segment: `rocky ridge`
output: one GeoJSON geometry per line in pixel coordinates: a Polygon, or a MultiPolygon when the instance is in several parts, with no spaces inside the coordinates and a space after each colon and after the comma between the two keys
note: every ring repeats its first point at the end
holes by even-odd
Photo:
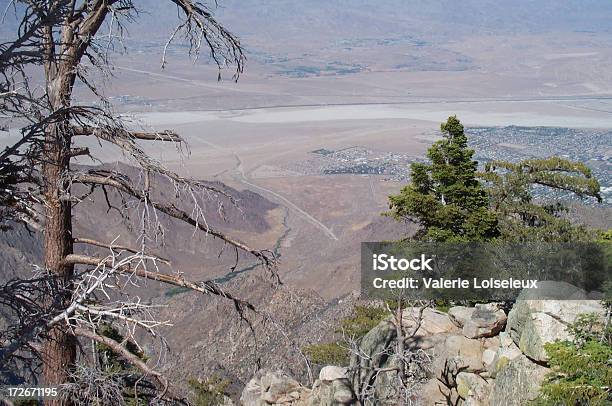
{"type": "MultiPolygon", "coordinates": [[[[478,304],[474,307],[455,306],[446,313],[429,308],[423,310],[419,327],[414,331],[415,316],[421,309],[405,308],[402,314],[402,327],[405,332],[413,331],[412,336],[404,335],[404,349],[411,354],[424,354],[415,358],[405,373],[413,385],[407,397],[413,404],[436,405],[507,406],[525,405],[538,396],[540,384],[549,371],[544,344],[573,338],[566,328],[580,313],[603,313],[601,302],[585,299],[560,301],[531,299],[527,293],[520,296],[509,311],[496,303],[478,304]]],[[[397,373],[397,356],[393,351],[397,345],[398,330],[390,317],[381,322],[361,339],[348,367],[324,366],[312,386],[304,386],[282,371],[261,370],[251,379],[242,392],[239,404],[246,406],[287,405],[301,406],[374,404],[379,405],[397,405],[397,386],[393,380],[397,373]]]]}

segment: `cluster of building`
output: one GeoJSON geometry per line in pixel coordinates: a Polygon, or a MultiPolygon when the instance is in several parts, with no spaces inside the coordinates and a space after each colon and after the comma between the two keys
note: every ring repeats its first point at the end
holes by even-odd
{"type": "MultiPolygon", "coordinates": [[[[475,150],[475,159],[481,163],[493,160],[500,160],[514,162],[532,158],[545,158],[553,156],[557,156],[586,164],[592,171],[593,175],[600,183],[605,204],[612,204],[612,161],[611,156],[612,130],[579,129],[544,127],[525,127],[509,126],[507,127],[493,127],[471,128],[467,130],[470,147],[475,150]]],[[[558,197],[576,198],[568,193],[554,192],[546,188],[539,188],[536,193],[545,197],[558,197]]]]}
{"type": "Polygon", "coordinates": [[[406,154],[390,152],[373,151],[363,147],[357,146],[353,146],[339,150],[319,149],[311,152],[314,156],[310,159],[294,164],[291,169],[306,174],[314,174],[335,175],[342,174],[365,175],[377,175],[381,176],[383,180],[393,180],[406,182],[409,178],[409,169],[410,163],[415,161],[415,158],[406,154]]]}

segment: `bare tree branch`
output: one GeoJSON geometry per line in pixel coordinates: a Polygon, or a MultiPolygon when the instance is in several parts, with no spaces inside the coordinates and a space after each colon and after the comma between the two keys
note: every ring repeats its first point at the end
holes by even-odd
{"type": "MultiPolygon", "coordinates": [[[[252,255],[259,259],[266,268],[271,269],[275,266],[275,259],[272,253],[268,251],[262,251],[256,250],[243,243],[236,240],[206,225],[199,222],[184,211],[179,209],[173,205],[153,201],[149,201],[150,205],[161,212],[169,216],[189,224],[208,234],[220,239],[235,247],[252,255]]],[[[125,181],[109,173],[105,176],[89,173],[87,174],[77,174],[74,178],[75,182],[92,185],[100,185],[111,186],[140,200],[146,200],[147,198],[144,193],[135,189],[125,181]]],[[[275,277],[278,278],[277,274],[273,272],[275,277]]]]}
{"type": "MultiPolygon", "coordinates": [[[[171,275],[158,272],[149,271],[145,269],[126,266],[117,267],[118,271],[125,274],[133,274],[137,276],[173,285],[190,289],[201,293],[215,295],[231,300],[237,308],[243,310],[247,309],[255,312],[254,306],[249,302],[239,299],[224,291],[215,282],[211,281],[195,282],[187,280],[180,276],[171,275]]],[[[102,264],[107,264],[112,266],[112,259],[108,258],[100,258],[77,254],[71,254],[66,257],[64,261],[69,264],[79,264],[95,266],[102,264]]]]}
{"type": "Polygon", "coordinates": [[[160,373],[147,366],[140,358],[133,354],[126,348],[116,341],[110,338],[97,334],[91,330],[77,327],[72,329],[75,335],[88,338],[105,345],[112,349],[117,354],[129,362],[136,367],[146,375],[152,377],[155,381],[158,387],[160,394],[158,395],[160,399],[177,400],[184,404],[185,400],[183,397],[176,395],[176,391],[171,385],[168,379],[160,373]]]}
{"type": "MultiPolygon", "coordinates": [[[[78,237],[74,239],[74,243],[91,245],[103,248],[107,248],[113,251],[117,250],[130,252],[136,254],[140,253],[140,251],[133,248],[122,245],[111,243],[106,243],[102,242],[89,238],[78,237]]],[[[154,255],[153,257],[157,260],[167,265],[170,265],[170,261],[168,259],[158,256],[154,255]]],[[[144,254],[148,256],[151,256],[151,254],[144,254]]]]}

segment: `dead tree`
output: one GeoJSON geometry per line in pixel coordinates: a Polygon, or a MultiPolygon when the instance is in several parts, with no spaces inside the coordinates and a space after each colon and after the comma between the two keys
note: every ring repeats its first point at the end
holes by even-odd
{"type": "Polygon", "coordinates": [[[385,305],[389,315],[384,320],[385,325],[377,334],[385,339],[374,343],[368,339],[368,346],[364,346],[364,338],[356,339],[343,332],[343,338],[351,357],[349,371],[353,385],[353,391],[360,405],[409,405],[418,404],[417,395],[420,385],[424,383],[428,377],[431,362],[430,355],[424,350],[408,345],[415,337],[421,328],[424,310],[432,305],[430,301],[412,299],[400,292],[392,295],[385,305]]]}
{"type": "MultiPolygon", "coordinates": [[[[122,121],[100,93],[90,72],[110,76],[111,54],[115,43],[122,37],[125,24],[138,18],[138,3],[130,0],[12,0],[4,18],[17,18],[18,26],[15,38],[0,45],[0,113],[7,124],[19,129],[20,139],[0,153],[0,226],[7,227],[16,220],[44,229],[44,261],[35,277],[10,282],[0,289],[0,304],[14,310],[17,320],[0,337],[0,365],[38,355],[42,360],[44,384],[56,387],[71,381],[78,358],[78,337],[104,344],[138,368],[157,385],[160,400],[179,397],[166,379],[148,365],[130,355],[123,345],[99,334],[97,328],[104,319],[124,323],[127,329],[141,329],[155,335],[155,328],[167,322],[154,320],[149,307],[132,298],[125,302],[100,302],[107,290],[122,287],[121,278],[144,278],[230,299],[240,313],[254,309],[249,303],[229,295],[213,282],[193,282],[163,267],[167,262],[148,251],[148,242],[159,225],[158,216],[166,216],[191,225],[199,231],[220,240],[238,252],[253,256],[274,273],[275,259],[269,252],[257,250],[208,225],[197,197],[201,193],[214,198],[226,193],[206,183],[184,178],[172,172],[146,154],[139,143],[146,142],[184,143],[183,139],[173,131],[152,132],[142,131],[122,121]],[[96,190],[102,190],[106,197],[112,189],[125,200],[135,201],[143,224],[138,247],[126,247],[73,234],[73,207],[96,190]],[[115,170],[78,169],[71,163],[75,157],[90,155],[89,149],[78,146],[79,137],[95,137],[101,144],[118,146],[140,170],[140,180],[115,170]],[[154,178],[170,179],[178,193],[191,199],[194,209],[186,211],[174,202],[154,198],[154,178]],[[73,101],[73,90],[78,82],[86,86],[100,101],[94,105],[84,105],[73,101]],[[75,253],[75,244],[106,248],[106,255],[91,256],[75,253]]],[[[167,46],[182,36],[190,47],[190,55],[197,56],[202,48],[219,67],[234,66],[234,80],[242,72],[245,59],[239,40],[216,21],[209,6],[192,0],[170,0],[176,7],[180,20],[162,51],[161,63],[163,68],[167,46]]],[[[70,404],[70,399],[56,399],[45,403],[51,405],[70,404]]]]}

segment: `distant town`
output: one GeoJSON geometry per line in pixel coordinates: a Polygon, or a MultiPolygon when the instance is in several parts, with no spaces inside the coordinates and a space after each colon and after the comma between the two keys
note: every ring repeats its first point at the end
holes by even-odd
{"type": "MultiPolygon", "coordinates": [[[[468,129],[470,146],[476,151],[475,156],[476,160],[483,163],[493,160],[501,160],[513,162],[531,158],[544,158],[552,156],[556,156],[584,163],[591,169],[593,174],[600,184],[604,205],[612,205],[612,163],[610,154],[612,142],[612,130],[577,129],[546,127],[525,127],[509,126],[507,127],[480,127],[468,129]]],[[[536,195],[558,198],[576,198],[569,194],[560,192],[552,193],[548,189],[542,188],[536,191],[536,195]]]]}
{"type": "Polygon", "coordinates": [[[335,175],[343,174],[366,175],[377,175],[382,176],[384,180],[406,181],[409,179],[410,167],[410,163],[415,161],[415,157],[407,154],[388,152],[375,151],[359,146],[351,146],[351,147],[335,150],[321,148],[310,152],[315,156],[305,161],[295,163],[290,169],[305,174],[312,174],[335,175]]]}
{"type": "MultiPolygon", "coordinates": [[[[513,162],[531,158],[546,158],[552,155],[586,163],[600,183],[605,206],[612,204],[612,164],[610,154],[610,145],[612,145],[612,130],[590,130],[544,127],[525,127],[509,126],[507,127],[474,127],[468,129],[470,147],[476,151],[475,159],[482,164],[494,160],[501,160],[513,162]]],[[[409,181],[411,163],[425,160],[408,154],[372,150],[358,145],[338,150],[331,150],[324,147],[311,151],[313,157],[304,161],[294,163],[290,169],[306,174],[338,175],[345,174],[381,176],[383,180],[405,182],[409,181]]],[[[541,187],[535,194],[542,197],[569,198],[569,194],[558,192],[553,193],[541,187]]]]}

